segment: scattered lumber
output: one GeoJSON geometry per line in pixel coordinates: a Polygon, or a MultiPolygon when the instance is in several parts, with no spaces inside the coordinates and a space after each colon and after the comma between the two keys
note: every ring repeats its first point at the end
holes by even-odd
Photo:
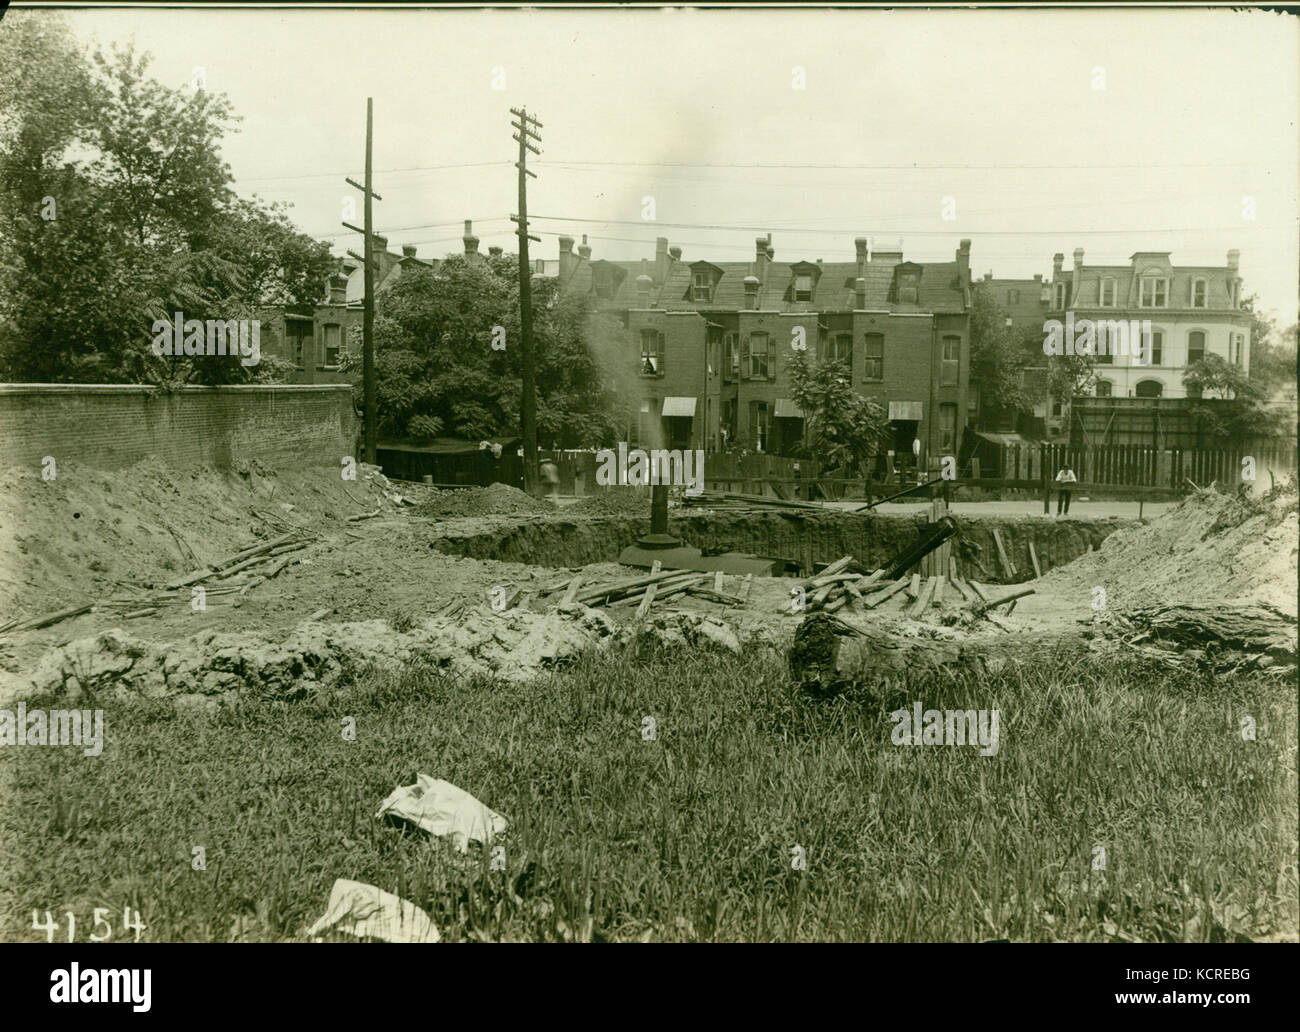
{"type": "Polygon", "coordinates": [[[1035,573],[1035,580],[1041,579],[1042,575],[1040,564],[1038,559],[1033,541],[1029,540],[1028,547],[1030,556],[1035,573]]]}
{"type": "Polygon", "coordinates": [[[936,607],[941,606],[947,582],[947,577],[940,575],[935,578],[936,583],[932,601],[932,605],[936,607]]]}
{"type": "Polygon", "coordinates": [[[935,591],[938,578],[937,576],[930,576],[926,581],[914,605],[908,613],[909,617],[913,619],[919,618],[928,605],[935,591]]]}
{"type": "Polygon", "coordinates": [[[887,588],[867,598],[864,602],[864,608],[869,610],[875,608],[907,587],[909,583],[909,578],[900,578],[887,588]]]}
{"type": "Polygon", "coordinates": [[[644,621],[655,598],[658,587],[657,582],[652,582],[646,587],[645,592],[635,615],[635,619],[638,624],[644,621]]]}
{"type": "Polygon", "coordinates": [[[993,534],[997,550],[1003,571],[1005,576],[1011,578],[1015,577],[1017,572],[1007,553],[998,528],[994,527],[993,534]]]}
{"type": "Polygon", "coordinates": [[[356,522],[377,517],[382,514],[382,509],[377,508],[374,511],[350,516],[346,518],[346,522],[356,522]]]}
{"type": "Polygon", "coordinates": [[[740,596],[742,602],[747,603],[753,582],[753,574],[751,573],[745,576],[740,596]]]}
{"type": "Polygon", "coordinates": [[[919,596],[921,588],[921,577],[919,573],[913,573],[909,583],[905,590],[910,600],[915,601],[919,596]]]}
{"type": "Polygon", "coordinates": [[[1010,594],[994,600],[983,599],[971,608],[975,616],[982,616],[994,609],[1008,603],[1013,603],[1020,598],[1034,594],[1036,589],[1032,588],[1024,588],[1010,594]]]}
{"type": "Polygon", "coordinates": [[[40,629],[71,618],[87,613],[94,608],[94,603],[87,603],[80,605],[60,610],[22,622],[10,627],[8,631],[21,632],[40,629]]]}
{"type": "Polygon", "coordinates": [[[572,603],[583,580],[583,574],[577,574],[569,581],[564,595],[561,600],[561,605],[566,605],[572,603]]]}

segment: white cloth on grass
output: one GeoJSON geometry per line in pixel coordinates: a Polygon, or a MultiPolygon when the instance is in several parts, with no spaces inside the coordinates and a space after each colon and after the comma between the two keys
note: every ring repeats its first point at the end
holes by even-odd
{"type": "Polygon", "coordinates": [[[449,836],[455,848],[462,852],[468,852],[468,840],[489,843],[508,826],[506,819],[493,811],[467,792],[448,782],[418,773],[416,784],[399,787],[384,800],[376,816],[392,815],[410,822],[435,836],[449,836]]]}
{"type": "Polygon", "coordinates": [[[325,914],[309,928],[307,934],[314,937],[325,931],[339,931],[359,937],[380,939],[392,942],[440,942],[440,934],[426,912],[406,900],[368,884],[345,879],[337,879],[333,885],[325,914]]]}

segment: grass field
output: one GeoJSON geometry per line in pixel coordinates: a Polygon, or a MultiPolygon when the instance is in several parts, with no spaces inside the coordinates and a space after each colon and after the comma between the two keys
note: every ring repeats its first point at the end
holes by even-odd
{"type": "Polygon", "coordinates": [[[0,818],[0,875],[13,901],[0,929],[5,940],[44,941],[31,912],[50,910],[64,942],[70,910],[84,942],[96,907],[108,908],[116,940],[124,906],[139,910],[148,940],[302,939],[338,876],[370,882],[425,907],[446,939],[513,940],[1178,940],[1231,934],[1294,937],[1296,924],[1296,734],[1293,684],[1256,675],[1215,681],[1136,661],[1100,662],[1081,648],[1028,655],[989,678],[895,685],[887,699],[861,693],[815,703],[791,689],[778,653],[599,655],[527,686],[450,680],[431,670],[354,674],[331,692],[301,702],[250,701],[212,718],[155,705],[105,704],[106,746],[97,759],[72,748],[3,748],[10,798],[0,818]],[[460,858],[443,844],[373,819],[380,800],[418,771],[450,780],[508,818],[505,871],[492,870],[484,850],[460,858]],[[888,713],[914,701],[936,708],[999,709],[1002,741],[995,757],[964,746],[892,746],[888,713]],[[1242,740],[1240,719],[1257,720],[1257,741],[1242,740]],[[345,716],[356,718],[356,740],[341,736],[345,716]],[[205,851],[206,871],[191,866],[196,846],[205,851]],[[656,738],[642,737],[647,716],[654,717],[656,738]]]}

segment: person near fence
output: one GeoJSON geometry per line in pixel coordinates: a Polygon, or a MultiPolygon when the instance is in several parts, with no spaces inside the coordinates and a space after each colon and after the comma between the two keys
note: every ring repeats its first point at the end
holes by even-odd
{"type": "Polygon", "coordinates": [[[1058,489],[1057,516],[1068,515],[1072,488],[1078,479],[1068,463],[1061,466],[1055,478],[1058,489]]]}
{"type": "Polygon", "coordinates": [[[558,498],[559,490],[559,472],[556,463],[549,458],[543,460],[540,464],[541,478],[543,482],[546,496],[553,501],[558,498]]]}

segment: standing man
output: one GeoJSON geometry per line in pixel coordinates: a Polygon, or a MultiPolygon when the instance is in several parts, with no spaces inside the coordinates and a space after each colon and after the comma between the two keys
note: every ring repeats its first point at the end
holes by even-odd
{"type": "Polygon", "coordinates": [[[1055,479],[1058,489],[1058,495],[1057,516],[1068,515],[1072,488],[1077,481],[1077,477],[1069,465],[1065,463],[1060,468],[1055,479]]]}
{"type": "Polygon", "coordinates": [[[546,458],[540,464],[541,478],[545,486],[546,497],[553,502],[558,501],[559,487],[559,474],[557,465],[553,460],[546,458]]]}

